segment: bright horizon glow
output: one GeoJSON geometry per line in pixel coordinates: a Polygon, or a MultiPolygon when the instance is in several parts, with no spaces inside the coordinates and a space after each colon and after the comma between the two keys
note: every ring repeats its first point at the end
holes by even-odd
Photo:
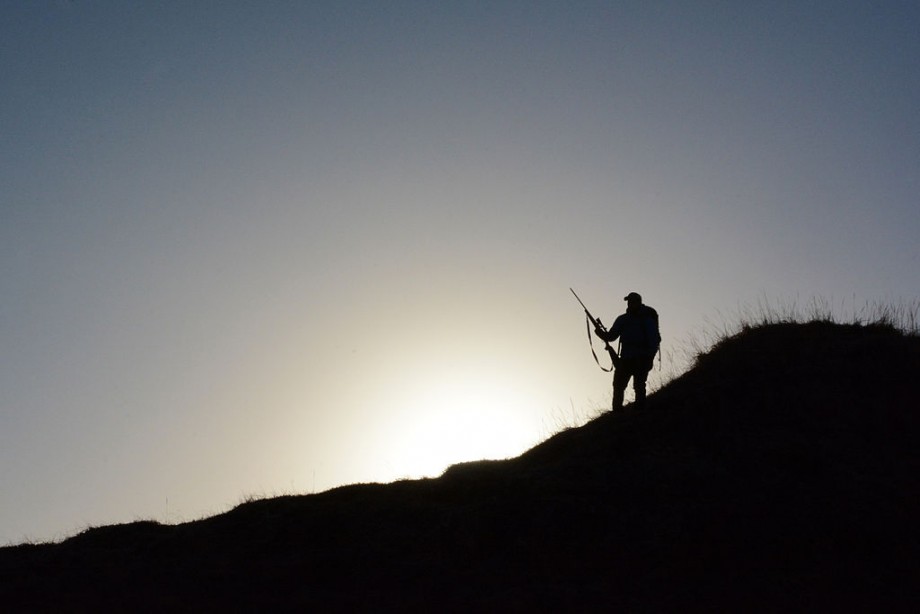
{"type": "Polygon", "coordinates": [[[462,462],[485,459],[504,459],[518,455],[536,443],[540,435],[534,428],[534,408],[539,406],[537,400],[527,393],[523,381],[511,372],[475,373],[433,369],[419,377],[419,384],[409,386],[406,397],[386,412],[399,426],[387,432],[386,445],[393,456],[391,462],[397,477],[433,477],[439,475],[450,465],[462,462]]]}
{"type": "MultiPolygon", "coordinates": [[[[532,356],[517,353],[508,340],[517,333],[503,325],[499,314],[492,317],[497,323],[481,320],[471,308],[451,326],[447,326],[430,317],[420,317],[415,325],[391,323],[393,328],[370,332],[365,340],[368,348],[354,364],[363,366],[357,373],[361,382],[350,397],[341,401],[359,408],[358,417],[350,422],[351,429],[361,436],[360,456],[374,467],[364,478],[374,481],[438,476],[451,464],[484,459],[502,459],[518,455],[549,434],[540,419],[541,389],[534,375],[540,368],[532,356]]],[[[439,309],[427,308],[424,313],[437,314],[439,309]]]]}

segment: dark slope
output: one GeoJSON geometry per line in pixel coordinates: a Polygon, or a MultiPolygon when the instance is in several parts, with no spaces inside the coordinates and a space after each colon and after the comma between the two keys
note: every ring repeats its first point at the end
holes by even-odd
{"type": "Polygon", "coordinates": [[[13,610],[108,609],[153,610],[274,609],[470,611],[593,610],[605,605],[634,611],[726,608],[763,611],[819,609],[916,611],[920,604],[920,503],[920,454],[917,450],[920,341],[887,328],[813,324],[756,327],[726,340],[700,359],[695,368],[651,397],[648,411],[605,415],[582,427],[562,432],[514,460],[456,465],[438,479],[343,487],[323,494],[255,501],[216,517],[176,526],[141,523],[93,529],[60,544],[0,548],[0,607],[13,610]]]}

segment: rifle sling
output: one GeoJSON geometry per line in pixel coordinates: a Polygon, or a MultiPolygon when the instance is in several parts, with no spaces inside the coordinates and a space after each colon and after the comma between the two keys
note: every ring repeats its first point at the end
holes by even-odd
{"type": "Polygon", "coordinates": [[[613,369],[613,364],[610,368],[606,368],[601,364],[593,346],[593,340],[591,328],[591,324],[592,324],[590,316],[586,313],[586,325],[587,335],[589,340],[589,344],[593,356],[595,361],[601,369],[605,372],[611,372],[613,369]]]}

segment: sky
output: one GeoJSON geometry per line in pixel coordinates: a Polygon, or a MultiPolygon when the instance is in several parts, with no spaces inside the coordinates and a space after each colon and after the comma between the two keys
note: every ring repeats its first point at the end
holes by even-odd
{"type": "Polygon", "coordinates": [[[915,2],[630,2],[200,1],[2,0],[0,9],[0,544],[62,539],[91,526],[148,519],[175,524],[222,512],[251,497],[320,492],[340,485],[437,475],[453,462],[515,456],[566,426],[579,424],[610,405],[610,376],[594,365],[574,289],[606,324],[624,310],[624,295],[636,290],[660,313],[663,344],[656,385],[684,369],[691,341],[753,305],[803,306],[815,300],[851,314],[867,303],[911,303],[920,297],[920,5],[915,2]]]}

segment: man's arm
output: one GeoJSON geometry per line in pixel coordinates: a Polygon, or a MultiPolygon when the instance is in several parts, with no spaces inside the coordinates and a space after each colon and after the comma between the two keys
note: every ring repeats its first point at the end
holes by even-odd
{"type": "Polygon", "coordinates": [[[608,343],[609,343],[615,340],[620,336],[621,330],[621,317],[618,317],[607,331],[598,328],[594,331],[600,339],[608,343]]]}

